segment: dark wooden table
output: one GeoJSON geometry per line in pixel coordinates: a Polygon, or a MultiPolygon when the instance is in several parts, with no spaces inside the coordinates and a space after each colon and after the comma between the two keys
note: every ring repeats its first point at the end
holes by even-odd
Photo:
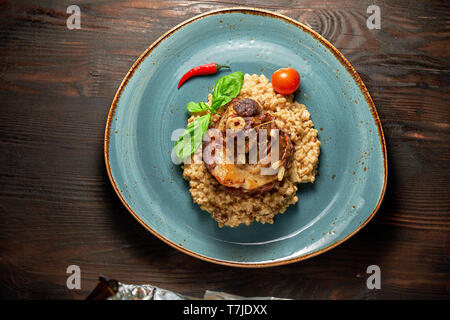
{"type": "Polygon", "coordinates": [[[95,287],[99,274],[107,275],[126,283],[148,283],[187,294],[201,296],[205,289],[225,291],[245,296],[274,296],[299,299],[361,299],[450,298],[449,250],[450,246],[450,89],[450,6],[448,1],[346,1],[262,1],[92,1],[38,1],[10,0],[0,2],[0,218],[0,282],[1,298],[66,298],[83,299],[95,287]],[[128,213],[115,194],[106,175],[103,156],[104,130],[108,111],[117,88],[133,62],[155,39],[183,20],[212,9],[239,5],[244,2],[249,6],[269,9],[308,24],[330,41],[350,60],[367,86],[377,107],[386,136],[389,161],[389,181],[384,203],[374,219],[353,238],[329,252],[302,262],[268,269],[243,269],[221,266],[201,261],[177,251],[150,234],[128,213]],[[81,290],[69,290],[66,286],[66,267],[72,263],[81,267],[81,290]],[[81,30],[70,30],[66,27],[67,7],[75,3],[81,8],[81,30]],[[376,3],[381,9],[381,30],[370,30],[366,27],[367,7],[376,3]],[[368,290],[366,267],[374,264],[381,267],[381,290],[368,290]]]}

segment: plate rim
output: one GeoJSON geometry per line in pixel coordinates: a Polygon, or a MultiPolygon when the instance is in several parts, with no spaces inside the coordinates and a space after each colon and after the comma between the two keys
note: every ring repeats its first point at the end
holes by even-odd
{"type": "Polygon", "coordinates": [[[139,57],[133,64],[122,81],[114,97],[108,114],[105,131],[104,146],[104,159],[109,179],[117,195],[121,201],[134,218],[151,233],[164,242],[176,249],[184,253],[202,260],[222,265],[246,268],[258,268],[279,266],[301,261],[308,259],[326,252],[336,247],[346,241],[362,229],[374,216],[379,209],[384,198],[387,185],[388,171],[387,154],[385,138],[378,113],[371,97],[365,85],[359,75],[350,63],[339,50],[334,47],[328,40],[309,27],[297,21],[282,14],[263,9],[251,7],[229,7],[208,11],[195,16],[180,23],[165,33],[152,43],[139,57]],[[209,257],[185,248],[167,239],[154,230],[143,221],[133,210],[122,196],[114,180],[109,162],[109,148],[111,125],[113,116],[122,92],[130,79],[142,61],[165,39],[182,28],[194,22],[209,16],[221,14],[229,14],[231,13],[239,13],[266,16],[279,19],[292,25],[310,34],[329,50],[346,69],[358,85],[369,107],[378,130],[378,134],[382,150],[384,169],[384,176],[383,187],[377,204],[373,211],[361,225],[342,239],[333,243],[326,247],[311,253],[288,259],[279,261],[269,261],[254,263],[250,263],[222,260],[209,257]]]}

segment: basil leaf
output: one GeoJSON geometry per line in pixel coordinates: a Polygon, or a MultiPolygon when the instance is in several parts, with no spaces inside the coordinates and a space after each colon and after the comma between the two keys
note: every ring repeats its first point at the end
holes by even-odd
{"type": "Polygon", "coordinates": [[[192,113],[199,112],[207,110],[209,110],[209,106],[206,103],[202,102],[197,103],[193,102],[189,102],[186,107],[188,111],[192,113]]]}
{"type": "Polygon", "coordinates": [[[188,125],[183,133],[174,145],[175,153],[179,159],[184,159],[188,157],[195,152],[202,142],[204,133],[206,132],[209,126],[210,113],[205,115],[197,118],[188,125]]]}
{"type": "Polygon", "coordinates": [[[224,105],[228,103],[240,93],[242,86],[244,78],[244,73],[240,71],[237,71],[221,78],[217,80],[214,86],[212,97],[212,102],[211,109],[213,112],[224,105]]]}

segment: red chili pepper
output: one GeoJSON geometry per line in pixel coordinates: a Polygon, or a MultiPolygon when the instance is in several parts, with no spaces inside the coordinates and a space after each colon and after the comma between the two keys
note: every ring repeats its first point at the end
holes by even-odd
{"type": "Polygon", "coordinates": [[[180,80],[179,84],[178,85],[178,90],[183,84],[183,83],[189,79],[194,76],[203,75],[215,74],[216,73],[222,68],[230,68],[230,66],[215,64],[217,63],[209,63],[211,64],[207,64],[195,67],[187,72],[180,80]]]}

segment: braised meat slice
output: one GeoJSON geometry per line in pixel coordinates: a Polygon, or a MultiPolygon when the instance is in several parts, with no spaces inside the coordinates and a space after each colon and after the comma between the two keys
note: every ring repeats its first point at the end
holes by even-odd
{"type": "Polygon", "coordinates": [[[250,99],[233,99],[230,103],[213,130],[208,131],[203,147],[203,160],[208,171],[218,182],[234,192],[251,194],[269,191],[274,187],[276,181],[281,181],[293,153],[293,145],[288,135],[277,127],[275,122],[276,118],[267,112],[263,112],[257,101],[250,99]]]}

